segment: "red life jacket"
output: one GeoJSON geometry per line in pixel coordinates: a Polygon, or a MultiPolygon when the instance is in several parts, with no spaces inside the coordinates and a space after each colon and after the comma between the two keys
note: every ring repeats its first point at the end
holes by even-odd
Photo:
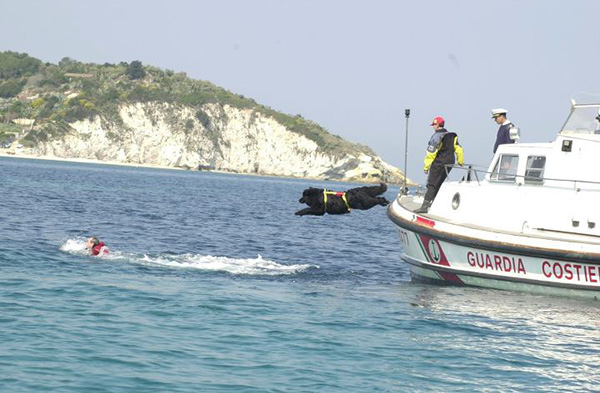
{"type": "Polygon", "coordinates": [[[94,246],[91,250],[93,255],[96,256],[100,254],[101,252],[104,254],[108,254],[109,252],[108,247],[106,247],[104,242],[100,242],[100,243],[94,246]]]}

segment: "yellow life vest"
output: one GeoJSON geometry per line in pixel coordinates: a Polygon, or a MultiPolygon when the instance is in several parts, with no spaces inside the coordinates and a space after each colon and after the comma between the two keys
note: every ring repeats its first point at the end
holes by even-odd
{"type": "Polygon", "coordinates": [[[341,196],[341,197],[345,204],[347,208],[347,209],[349,213],[351,209],[348,203],[345,192],[327,191],[325,188],[323,192],[324,204],[324,210],[326,211],[327,200],[329,195],[341,196]]]}

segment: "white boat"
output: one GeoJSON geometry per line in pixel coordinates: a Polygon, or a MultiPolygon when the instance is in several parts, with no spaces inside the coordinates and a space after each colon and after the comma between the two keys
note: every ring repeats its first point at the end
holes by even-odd
{"type": "Polygon", "coordinates": [[[474,286],[573,296],[600,297],[600,104],[578,104],[573,101],[570,115],[555,140],[549,143],[525,143],[500,145],[488,169],[454,166],[452,176],[463,170],[461,181],[445,181],[427,213],[418,214],[414,212],[423,202],[422,196],[400,194],[388,208],[388,216],[397,226],[403,248],[402,259],[409,264],[413,280],[474,286]]]}

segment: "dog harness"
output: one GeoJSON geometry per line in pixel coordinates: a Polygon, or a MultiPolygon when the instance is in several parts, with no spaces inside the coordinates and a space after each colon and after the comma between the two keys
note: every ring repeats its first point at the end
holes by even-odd
{"type": "Polygon", "coordinates": [[[349,213],[351,209],[348,203],[345,192],[327,191],[325,188],[323,192],[324,204],[324,210],[326,211],[327,200],[329,195],[341,197],[341,198],[344,202],[347,208],[347,209],[349,213]]]}

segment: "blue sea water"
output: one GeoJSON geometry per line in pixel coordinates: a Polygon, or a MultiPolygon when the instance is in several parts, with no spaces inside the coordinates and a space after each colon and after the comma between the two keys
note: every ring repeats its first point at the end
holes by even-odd
{"type": "MultiPolygon", "coordinates": [[[[352,184],[6,158],[0,158],[0,391],[15,392],[450,392],[598,391],[600,387],[600,319],[599,302],[480,289],[411,284],[408,268],[400,260],[401,248],[395,229],[381,206],[341,216],[294,217],[302,191],[310,186],[341,190],[358,186],[352,184]],[[95,234],[107,243],[112,252],[104,258],[89,257],[84,250],[84,239],[95,234]]],[[[399,189],[391,187],[386,196],[392,200],[399,189]]]]}

